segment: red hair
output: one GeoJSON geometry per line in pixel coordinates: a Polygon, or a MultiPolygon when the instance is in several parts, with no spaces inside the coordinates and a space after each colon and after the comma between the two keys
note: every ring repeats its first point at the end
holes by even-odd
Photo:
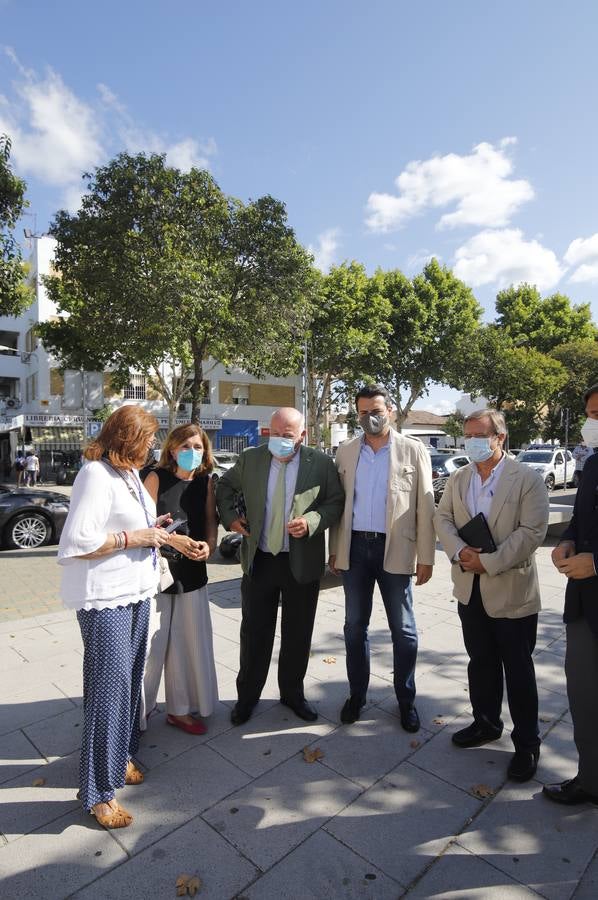
{"type": "Polygon", "coordinates": [[[148,450],[148,441],[155,435],[159,426],[156,418],[138,405],[125,405],[114,411],[105,422],[98,437],[90,443],[84,451],[84,457],[89,460],[98,460],[107,455],[108,459],[115,467],[125,469],[140,468],[145,464],[148,450]]]}

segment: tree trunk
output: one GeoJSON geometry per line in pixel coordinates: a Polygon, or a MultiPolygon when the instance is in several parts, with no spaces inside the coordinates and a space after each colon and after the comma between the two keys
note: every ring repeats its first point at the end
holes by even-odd
{"type": "Polygon", "coordinates": [[[191,389],[192,406],[191,411],[191,422],[199,425],[201,414],[201,395],[203,384],[203,362],[205,350],[205,342],[199,343],[196,338],[192,336],[190,340],[193,357],[194,367],[194,377],[191,389]]]}

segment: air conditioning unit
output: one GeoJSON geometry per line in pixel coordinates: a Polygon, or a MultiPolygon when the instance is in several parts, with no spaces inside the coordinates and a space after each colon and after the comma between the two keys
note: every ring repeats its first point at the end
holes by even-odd
{"type": "Polygon", "coordinates": [[[7,409],[16,409],[20,408],[22,404],[20,399],[15,397],[10,397],[5,399],[5,405],[7,409]]]}

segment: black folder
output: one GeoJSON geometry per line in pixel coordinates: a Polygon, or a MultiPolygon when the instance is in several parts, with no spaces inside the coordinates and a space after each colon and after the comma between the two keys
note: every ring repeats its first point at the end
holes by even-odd
{"type": "Polygon", "coordinates": [[[464,540],[468,546],[475,548],[481,548],[481,553],[489,553],[493,552],[497,549],[486,519],[483,513],[479,513],[465,524],[462,528],[458,529],[458,533],[462,540],[464,540]]]}

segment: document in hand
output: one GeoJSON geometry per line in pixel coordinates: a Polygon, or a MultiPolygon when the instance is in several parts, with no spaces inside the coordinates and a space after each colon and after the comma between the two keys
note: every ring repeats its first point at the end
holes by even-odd
{"type": "Polygon", "coordinates": [[[469,547],[480,548],[482,553],[489,553],[493,552],[497,549],[486,519],[483,513],[479,513],[465,524],[462,528],[458,529],[458,533],[462,540],[466,542],[469,547]]]}

